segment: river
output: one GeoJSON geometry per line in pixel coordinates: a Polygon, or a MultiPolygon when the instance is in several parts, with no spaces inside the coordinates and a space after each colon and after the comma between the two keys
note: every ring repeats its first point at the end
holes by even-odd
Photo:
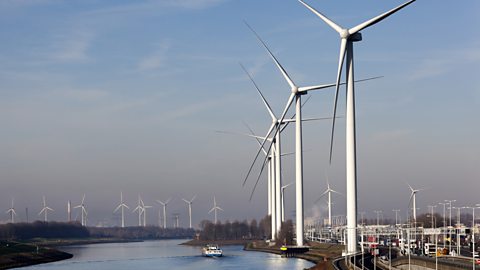
{"type": "Polygon", "coordinates": [[[261,252],[243,251],[243,246],[223,246],[224,253],[224,257],[218,258],[206,258],[201,256],[201,251],[199,247],[195,247],[178,245],[186,240],[163,240],[159,241],[152,241],[129,243],[101,244],[84,245],[61,247],[60,250],[70,253],[74,255],[72,259],[51,263],[21,268],[19,269],[31,269],[47,270],[51,269],[88,270],[92,269],[99,270],[121,270],[196,269],[207,269],[211,270],[222,269],[290,269],[303,269],[313,266],[312,263],[301,259],[291,258],[283,258],[277,255],[261,252]]]}

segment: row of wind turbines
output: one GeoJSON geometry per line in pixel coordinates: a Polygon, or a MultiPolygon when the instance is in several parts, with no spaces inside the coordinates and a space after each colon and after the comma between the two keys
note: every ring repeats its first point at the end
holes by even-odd
{"type": "Polygon", "coordinates": [[[296,84],[265,43],[255,31],[247,24],[265,49],[290,87],[291,93],[288,98],[281,116],[277,117],[264,97],[251,75],[247,73],[261,97],[272,119],[272,123],[265,136],[261,137],[251,134],[253,136],[261,140],[259,148],[243,182],[244,186],[261,152],[266,155],[253,189],[252,196],[266,165],[268,176],[268,210],[271,215],[272,231],[272,236],[274,240],[281,226],[282,207],[281,198],[282,177],[281,172],[281,133],[289,122],[295,122],[295,178],[296,246],[304,246],[304,240],[303,156],[302,123],[305,119],[302,118],[302,96],[311,91],[335,87],[335,93],[330,141],[329,161],[330,165],[332,160],[335,124],[337,116],[337,107],[340,85],[346,84],[346,185],[347,221],[347,254],[354,254],[357,250],[357,172],[355,109],[355,84],[354,73],[354,63],[353,44],[362,40],[361,31],[381,21],[414,2],[416,0],[411,0],[382,14],[351,28],[345,28],[336,23],[302,0],[298,0],[300,3],[340,35],[340,51],[338,62],[336,83],[301,87],[296,84]],[[295,119],[285,119],[286,115],[295,100],[295,119]],[[346,67],[346,82],[342,84],[341,80],[344,63],[346,67]]]}
{"type": "MultiPolygon", "coordinates": [[[[80,209],[81,221],[82,226],[87,226],[87,221],[88,213],[85,202],[86,195],[84,193],[80,204],[72,207],[70,199],[67,203],[67,222],[73,221],[72,216],[72,209],[80,209]]],[[[131,213],[138,213],[138,226],[147,226],[147,209],[154,207],[150,205],[147,205],[139,194],[137,204],[131,213]]],[[[126,203],[124,199],[123,192],[120,192],[120,202],[113,212],[114,213],[120,212],[121,218],[121,227],[124,228],[125,226],[126,209],[130,210],[130,207],[126,203]]],[[[48,213],[54,211],[54,209],[48,206],[45,195],[42,198],[42,208],[38,214],[39,216],[43,215],[43,221],[48,222],[48,213]]],[[[159,204],[163,210],[163,228],[167,228],[167,206],[172,201],[172,197],[164,201],[154,200],[159,204]]],[[[182,198],[182,200],[187,204],[187,208],[189,217],[189,228],[193,228],[192,221],[192,205],[197,196],[195,195],[189,200],[182,198]]],[[[217,203],[215,195],[213,198],[213,206],[208,213],[214,213],[214,220],[215,224],[218,223],[218,211],[225,211],[217,203]]],[[[15,218],[17,215],[14,205],[14,200],[12,197],[11,206],[6,212],[10,218],[9,223],[15,223],[15,218]]],[[[175,227],[178,227],[178,214],[175,214],[176,218],[175,227]]],[[[159,227],[160,225],[160,218],[161,214],[159,209],[159,227]]]]}

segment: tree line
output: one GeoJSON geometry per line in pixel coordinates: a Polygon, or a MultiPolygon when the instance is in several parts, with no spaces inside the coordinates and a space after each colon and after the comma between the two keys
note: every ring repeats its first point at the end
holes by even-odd
{"type": "Polygon", "coordinates": [[[195,234],[194,229],[178,228],[169,228],[165,229],[154,226],[140,227],[128,227],[124,228],[114,227],[107,227],[103,228],[93,227],[84,227],[78,222],[53,222],[36,221],[32,223],[11,223],[0,225],[0,239],[11,240],[25,240],[37,238],[56,239],[107,238],[124,239],[128,240],[163,239],[186,238],[193,238],[195,234]]]}
{"type": "MultiPolygon", "coordinates": [[[[208,241],[237,240],[260,240],[271,239],[271,221],[270,216],[266,216],[258,222],[255,218],[249,222],[247,220],[241,221],[235,221],[231,222],[227,220],[225,223],[220,222],[215,224],[209,220],[205,220],[200,223],[201,230],[198,235],[199,240],[208,241]]],[[[281,229],[277,236],[277,243],[290,245],[293,241],[294,232],[293,231],[293,222],[289,220],[281,224],[281,229]]]]}

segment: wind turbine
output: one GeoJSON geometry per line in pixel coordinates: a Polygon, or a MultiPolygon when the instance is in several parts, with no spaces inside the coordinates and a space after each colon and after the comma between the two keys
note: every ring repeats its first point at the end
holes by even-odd
{"type": "Polygon", "coordinates": [[[46,199],[44,195],[43,197],[43,207],[41,211],[40,211],[38,215],[42,215],[40,214],[44,213],[44,221],[47,222],[48,222],[48,211],[55,211],[52,208],[48,207],[46,203],[46,199]]]}
{"type": "Polygon", "coordinates": [[[412,204],[413,212],[413,218],[416,225],[417,218],[416,220],[416,209],[417,211],[416,204],[416,193],[423,190],[424,189],[414,189],[407,183],[408,186],[411,191],[411,195],[409,201],[409,205],[412,204]]]}
{"type": "Polygon", "coordinates": [[[138,198],[138,202],[137,207],[131,212],[138,212],[138,225],[139,227],[142,226],[142,214],[144,210],[141,203],[141,198],[139,194],[138,198]]]}
{"type": "Polygon", "coordinates": [[[80,208],[81,212],[81,222],[82,226],[86,226],[87,225],[87,221],[86,219],[88,214],[87,211],[85,207],[85,193],[82,198],[81,204],[74,207],[75,208],[80,208]]]}
{"type": "Polygon", "coordinates": [[[338,98],[341,75],[344,62],[346,55],[347,84],[346,128],[346,153],[347,197],[347,253],[350,254],[356,253],[357,249],[357,230],[357,197],[356,156],[355,111],[354,74],[354,67],[353,42],[357,42],[363,40],[360,31],[381,21],[396,12],[414,2],[416,0],[411,0],[391,10],[362,23],[350,29],[343,28],[307,4],[302,0],[298,0],[300,2],[332,28],[340,34],[341,42],[340,48],[339,63],[337,73],[336,90],[335,95],[330,146],[330,164],[332,159],[333,139],[336,115],[337,102],[338,98]]]}
{"type": "Polygon", "coordinates": [[[217,210],[225,211],[222,208],[217,205],[215,195],[214,197],[214,205],[213,207],[208,213],[214,212],[214,222],[215,220],[214,224],[217,224],[217,210]]]}
{"type": "Polygon", "coordinates": [[[14,219],[17,214],[14,207],[14,200],[12,197],[11,204],[11,208],[10,208],[5,212],[8,214],[10,214],[10,221],[11,223],[15,223],[15,219],[14,219]]]}
{"type": "Polygon", "coordinates": [[[336,193],[342,195],[344,195],[330,188],[328,177],[327,178],[327,188],[320,196],[315,202],[315,203],[319,201],[323,196],[328,195],[328,203],[327,201],[328,209],[328,226],[331,227],[332,225],[332,196],[331,198],[332,193],[336,193]]]}
{"type": "Polygon", "coordinates": [[[141,203],[143,212],[143,224],[145,228],[147,223],[146,220],[147,220],[146,217],[146,209],[151,208],[153,207],[151,206],[149,206],[145,205],[143,199],[140,198],[141,203]]]}
{"type": "Polygon", "coordinates": [[[156,200],[157,202],[163,206],[163,221],[164,225],[163,228],[167,228],[166,225],[167,224],[166,217],[166,209],[168,204],[171,200],[171,198],[170,198],[164,202],[160,201],[161,200],[156,200]]]}
{"type": "Polygon", "coordinates": [[[124,202],[123,199],[123,192],[121,192],[121,199],[120,203],[114,211],[115,212],[117,212],[120,208],[121,212],[121,219],[122,219],[121,223],[121,227],[124,228],[125,226],[124,212],[124,208],[130,209],[129,208],[124,202]]]}
{"type": "Polygon", "coordinates": [[[285,189],[293,183],[290,183],[281,187],[281,219],[282,223],[285,222],[285,197],[284,192],[285,194],[285,189]]]}
{"type": "Polygon", "coordinates": [[[183,201],[188,205],[189,219],[189,228],[192,228],[192,202],[195,200],[196,196],[197,195],[194,195],[191,200],[187,200],[182,198],[183,201]]]}

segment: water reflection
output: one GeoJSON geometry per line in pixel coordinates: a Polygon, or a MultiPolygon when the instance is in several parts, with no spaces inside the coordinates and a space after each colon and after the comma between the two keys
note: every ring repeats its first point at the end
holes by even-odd
{"type": "Polygon", "coordinates": [[[241,246],[222,246],[225,256],[221,258],[206,258],[201,256],[200,248],[187,246],[179,245],[182,241],[178,240],[164,240],[162,241],[150,241],[135,243],[101,244],[65,247],[61,249],[74,255],[72,259],[59,262],[22,268],[23,269],[41,269],[45,270],[52,269],[59,269],[80,270],[95,269],[100,270],[109,269],[122,270],[179,269],[292,269],[304,269],[312,266],[313,264],[304,260],[289,258],[281,258],[280,256],[261,252],[249,252],[243,251],[241,246]]]}

